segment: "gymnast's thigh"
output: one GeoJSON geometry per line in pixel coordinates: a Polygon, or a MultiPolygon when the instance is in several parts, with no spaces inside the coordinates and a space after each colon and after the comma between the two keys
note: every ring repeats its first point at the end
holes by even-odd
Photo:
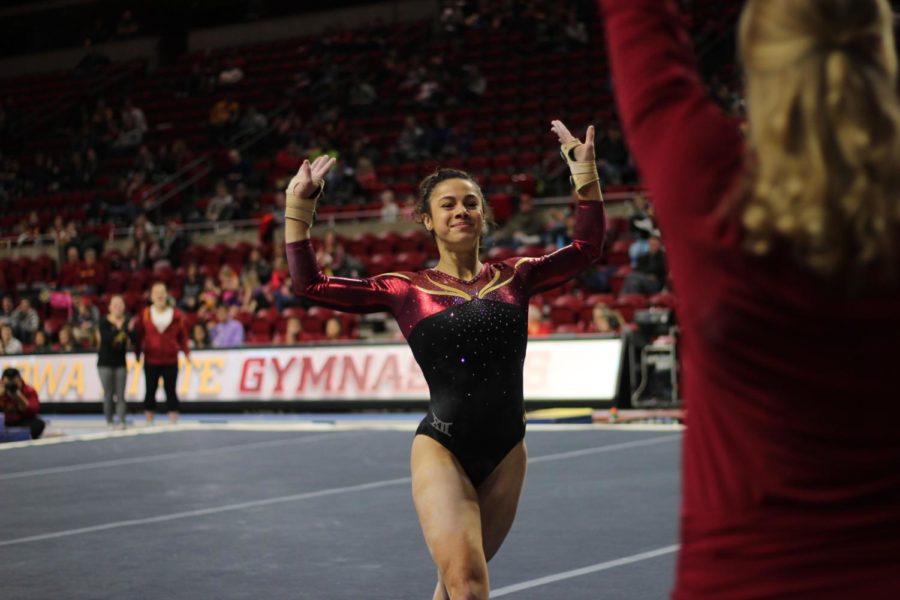
{"type": "Polygon", "coordinates": [[[523,439],[511,449],[498,465],[477,489],[482,525],[483,544],[486,560],[490,560],[499,549],[512,526],[523,487],[527,466],[527,448],[523,439]]]}
{"type": "Polygon", "coordinates": [[[436,441],[424,435],[416,435],[412,447],[411,463],[413,499],[428,548],[444,580],[453,576],[478,579],[486,581],[487,573],[482,541],[480,507],[477,493],[459,463],[450,451],[436,441]]]}

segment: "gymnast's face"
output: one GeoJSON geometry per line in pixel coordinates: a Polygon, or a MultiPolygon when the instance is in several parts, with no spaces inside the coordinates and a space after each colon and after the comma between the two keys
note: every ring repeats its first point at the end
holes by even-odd
{"type": "Polygon", "coordinates": [[[473,182],[463,179],[449,179],[436,184],[429,199],[430,215],[424,215],[423,221],[427,229],[435,234],[436,239],[448,248],[456,249],[477,248],[484,223],[484,207],[480,191],[473,182]]]}

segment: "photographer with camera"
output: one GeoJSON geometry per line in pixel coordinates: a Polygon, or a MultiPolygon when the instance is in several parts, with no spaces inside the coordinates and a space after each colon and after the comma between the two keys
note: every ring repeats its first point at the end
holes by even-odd
{"type": "Polygon", "coordinates": [[[44,431],[45,423],[38,415],[40,404],[36,390],[24,382],[18,369],[9,366],[2,372],[2,385],[0,397],[0,406],[5,414],[5,421],[7,426],[30,428],[32,439],[38,439],[44,431]]]}

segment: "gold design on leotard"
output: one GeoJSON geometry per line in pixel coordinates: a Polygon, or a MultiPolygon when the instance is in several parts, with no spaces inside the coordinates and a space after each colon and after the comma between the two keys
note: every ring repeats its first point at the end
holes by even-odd
{"type": "Polygon", "coordinates": [[[532,261],[537,259],[532,257],[523,257],[518,260],[514,266],[514,270],[519,268],[523,263],[532,261]]]}
{"type": "Polygon", "coordinates": [[[480,298],[484,298],[489,294],[509,284],[515,277],[515,273],[505,281],[498,283],[497,282],[500,277],[500,270],[497,269],[491,282],[479,291],[477,295],[480,298]]]}
{"type": "Polygon", "coordinates": [[[498,284],[495,284],[500,275],[499,268],[494,277],[490,283],[478,292],[478,297],[483,298],[488,294],[500,289],[511,283],[515,277],[516,270],[524,263],[534,260],[532,257],[523,257],[514,264],[513,269],[513,275],[506,280],[498,284]]]}
{"type": "Polygon", "coordinates": [[[456,288],[436,282],[426,275],[426,279],[432,284],[444,291],[426,289],[419,286],[415,286],[416,288],[423,292],[433,295],[437,295],[454,296],[462,298],[467,301],[473,300],[472,296],[456,288]]]}
{"type": "Polygon", "coordinates": [[[407,280],[407,281],[411,281],[411,278],[407,276],[400,273],[394,272],[383,273],[372,277],[373,278],[392,276],[407,280]]]}

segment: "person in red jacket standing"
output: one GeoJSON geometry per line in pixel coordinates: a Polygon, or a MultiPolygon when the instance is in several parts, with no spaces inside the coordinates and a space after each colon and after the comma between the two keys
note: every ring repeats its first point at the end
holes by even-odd
{"type": "Polygon", "coordinates": [[[748,110],[747,139],[742,138],[738,123],[717,109],[699,75],[674,0],[601,0],[618,105],[625,133],[653,202],[678,296],[684,398],[688,412],[682,459],[681,539],[674,599],[889,599],[900,598],[900,405],[895,378],[900,332],[900,108],[892,13],[886,0],[749,0],[740,19],[739,42],[748,110]]]}
{"type": "Polygon", "coordinates": [[[156,394],[160,377],[163,379],[169,421],[174,424],[178,418],[179,402],[176,391],[179,350],[189,357],[188,337],[183,312],[169,305],[167,288],[164,282],[155,282],[151,289],[151,305],[142,310],[134,320],[133,331],[137,358],[144,354],[144,370],[146,385],[144,405],[147,424],[153,424],[156,405],[156,394]]]}

